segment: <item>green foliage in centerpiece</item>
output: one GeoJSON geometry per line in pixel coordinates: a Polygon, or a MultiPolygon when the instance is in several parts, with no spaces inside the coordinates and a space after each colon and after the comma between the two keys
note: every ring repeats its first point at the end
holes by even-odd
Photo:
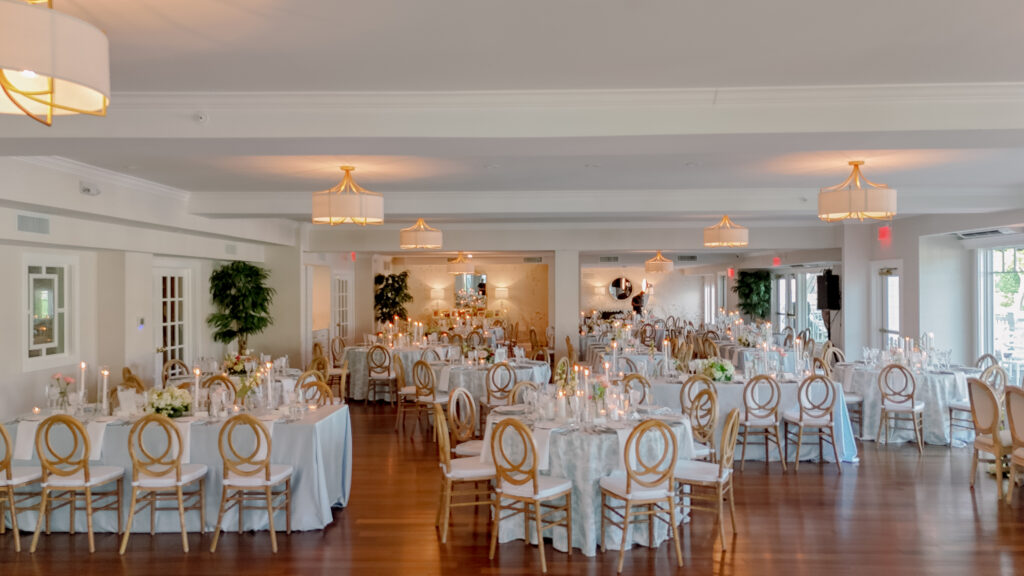
{"type": "Polygon", "coordinates": [[[395,316],[404,319],[408,316],[405,304],[411,302],[413,298],[408,289],[408,271],[403,271],[399,273],[387,275],[379,274],[374,277],[375,291],[375,300],[374,307],[376,315],[376,320],[385,323],[393,321],[395,316]]]}
{"type": "Polygon", "coordinates": [[[238,354],[244,354],[248,348],[247,341],[249,336],[260,333],[273,324],[270,309],[276,290],[266,285],[270,273],[264,268],[245,262],[231,262],[215,270],[210,276],[210,295],[216,311],[208,316],[207,323],[214,330],[213,337],[215,341],[227,344],[238,339],[238,354]]]}
{"type": "Polygon", "coordinates": [[[745,314],[753,318],[766,319],[770,313],[771,293],[771,273],[766,270],[742,270],[737,273],[735,284],[731,290],[739,297],[738,307],[745,314]]]}

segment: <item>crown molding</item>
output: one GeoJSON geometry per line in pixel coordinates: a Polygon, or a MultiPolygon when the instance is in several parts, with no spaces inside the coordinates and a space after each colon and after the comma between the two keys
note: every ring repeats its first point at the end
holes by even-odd
{"type": "Polygon", "coordinates": [[[306,109],[323,110],[422,109],[564,109],[648,106],[659,107],[724,107],[789,106],[936,102],[1024,102],[1024,83],[995,83],[758,87],[734,87],[679,89],[491,91],[409,92],[116,92],[111,99],[111,108],[118,110],[175,110],[179,109],[254,110],[306,109]]]}
{"type": "Polygon", "coordinates": [[[101,168],[59,156],[21,156],[12,158],[26,163],[71,174],[88,181],[93,184],[101,184],[105,183],[184,202],[189,199],[190,193],[184,190],[164,185],[148,180],[101,168]]]}

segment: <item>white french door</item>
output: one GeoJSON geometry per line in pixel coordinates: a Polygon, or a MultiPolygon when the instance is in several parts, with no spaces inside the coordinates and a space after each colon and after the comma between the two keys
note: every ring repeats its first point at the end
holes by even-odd
{"type": "Polygon", "coordinates": [[[349,278],[341,276],[332,276],[332,322],[335,332],[334,336],[339,336],[347,340],[350,338],[351,328],[350,297],[350,292],[351,282],[349,278]]]}
{"type": "Polygon", "coordinates": [[[191,326],[189,320],[192,313],[189,295],[191,294],[190,270],[186,269],[154,268],[154,314],[157,324],[154,328],[155,348],[155,382],[160,382],[162,367],[168,360],[177,359],[191,366],[191,326]]]}

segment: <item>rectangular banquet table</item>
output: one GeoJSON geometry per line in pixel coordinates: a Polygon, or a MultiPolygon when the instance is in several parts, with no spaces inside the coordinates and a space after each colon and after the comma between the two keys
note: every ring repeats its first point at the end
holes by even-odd
{"type": "MultiPolygon", "coordinates": [[[[352,436],[349,409],[346,404],[320,408],[295,422],[276,421],[272,433],[271,463],[293,465],[291,516],[293,530],[321,530],[333,521],[332,505],[347,505],[350,495],[352,471],[352,436]]],[[[211,530],[216,522],[221,494],[223,466],[218,447],[218,438],[223,422],[204,423],[196,420],[190,427],[190,463],[207,465],[209,469],[206,479],[206,530],[211,530]]],[[[111,423],[103,436],[103,448],[99,460],[90,461],[90,465],[113,465],[125,468],[124,492],[122,500],[122,517],[127,520],[130,504],[132,463],[127,449],[131,423],[111,423]]],[[[267,530],[269,525],[266,511],[246,511],[243,527],[248,530],[267,530]]],[[[179,532],[180,528],[178,515],[173,512],[157,514],[156,532],[179,532]]],[[[111,512],[97,512],[94,517],[94,530],[98,532],[114,532],[117,528],[117,519],[111,512]]],[[[67,510],[60,510],[51,515],[51,530],[65,532],[70,529],[67,510]]],[[[19,513],[19,525],[22,529],[33,530],[39,515],[35,510],[19,513]]],[[[149,512],[135,515],[132,532],[148,532],[150,528],[149,512]]],[[[186,514],[188,531],[199,532],[199,514],[193,512],[186,514]]],[[[237,525],[237,510],[225,515],[223,527],[233,531],[237,525]]],[[[75,531],[85,531],[86,521],[84,509],[78,511],[75,531]]],[[[275,525],[280,531],[285,525],[285,514],[283,510],[275,514],[275,525]]],[[[12,445],[16,444],[17,426],[12,423],[5,426],[12,437],[12,445]]],[[[14,465],[39,465],[34,453],[32,460],[15,460],[14,465]]]]}
{"type": "MultiPolygon", "coordinates": [[[[835,441],[840,460],[844,462],[858,462],[857,447],[853,434],[848,412],[841,387],[836,385],[837,393],[834,416],[835,420],[835,441]]],[[[720,441],[725,416],[734,408],[739,410],[741,420],[744,414],[743,392],[744,384],[738,381],[732,382],[715,382],[715,388],[718,399],[718,420],[715,433],[716,446],[720,441]]],[[[680,400],[681,382],[662,378],[651,381],[654,403],[661,406],[669,406],[676,410],[681,410],[680,400]]],[[[798,396],[799,381],[779,381],[782,395],[779,405],[779,418],[788,409],[798,409],[798,396]]],[[[817,440],[809,436],[804,441],[800,455],[800,460],[813,460],[819,458],[817,440]]],[[[762,442],[762,438],[755,438],[747,447],[746,460],[764,460],[764,447],[752,442],[762,442]]],[[[830,462],[835,461],[832,451],[826,446],[824,460],[830,462]]],[[[741,450],[741,439],[737,439],[736,460],[740,460],[741,450]]],[[[769,455],[772,461],[778,461],[778,455],[773,446],[769,455]]],[[[791,442],[790,451],[795,451],[795,445],[791,442]]],[[[780,433],[783,428],[780,422],[780,433]]]]}

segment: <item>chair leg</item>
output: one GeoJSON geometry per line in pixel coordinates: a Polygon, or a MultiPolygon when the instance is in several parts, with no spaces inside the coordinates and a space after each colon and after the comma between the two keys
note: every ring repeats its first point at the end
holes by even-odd
{"type": "MultiPolygon", "coordinates": [[[[1010,466],[1009,483],[1006,494],[1005,503],[1009,506],[1011,503],[1012,499],[1015,488],[1015,480],[1018,470],[1017,466],[1012,460],[1010,466]]],[[[17,529],[15,523],[15,532],[17,529]]]]}
{"type": "Polygon", "coordinates": [[[565,517],[567,530],[568,555],[572,556],[573,543],[572,519],[572,515],[571,511],[572,507],[571,492],[566,494],[566,513],[565,517]]]}
{"type": "MultiPolygon", "coordinates": [[[[13,536],[15,543],[15,552],[21,552],[20,536],[18,524],[16,503],[14,495],[14,490],[12,486],[6,490],[7,501],[9,506],[12,520],[12,526],[13,536]]],[[[2,515],[0,513],[0,524],[5,525],[2,515]]]]}
{"type": "Polygon", "coordinates": [[[546,559],[545,554],[545,547],[543,537],[542,509],[540,501],[536,501],[533,503],[536,520],[536,527],[538,546],[540,554],[542,570],[542,573],[547,573],[546,559]]]}
{"type": "Polygon", "coordinates": [[[49,489],[45,487],[42,490],[39,515],[37,520],[37,524],[30,547],[30,553],[34,553],[36,551],[39,537],[44,522],[44,518],[48,518],[49,493],[49,489]]]}
{"type": "MultiPolygon", "coordinates": [[[[607,496],[602,491],[600,509],[601,513],[600,524],[600,545],[602,552],[607,551],[605,534],[606,530],[606,504],[607,496]]],[[[571,548],[571,541],[570,543],[570,550],[571,548]]]]}
{"type": "Polygon", "coordinates": [[[496,495],[493,506],[494,508],[491,539],[489,555],[489,559],[493,560],[495,554],[502,510],[501,500],[500,495],[496,495]]]}
{"type": "Polygon", "coordinates": [[[445,544],[450,520],[452,492],[452,481],[447,479],[446,478],[443,494],[443,511],[440,518],[441,522],[441,542],[445,544]]]}
{"type": "MultiPolygon", "coordinates": [[[[787,464],[786,460],[783,456],[780,438],[780,433],[779,428],[777,423],[774,428],[774,439],[780,458],[782,465],[783,471],[786,472],[787,470],[787,464]]],[[[766,447],[766,465],[768,458],[767,446],[766,447]]]]}
{"type": "Polygon", "coordinates": [[[629,527],[631,507],[629,501],[626,501],[622,529],[622,536],[618,562],[617,572],[621,574],[624,563],[624,556],[626,549],[627,538],[629,531],[629,527]]]}
{"type": "Polygon", "coordinates": [[[978,451],[975,447],[972,452],[972,462],[970,482],[970,487],[973,488],[974,487],[977,474],[978,462],[978,451]]]}
{"type": "Polygon", "coordinates": [[[835,438],[832,427],[828,429],[829,439],[832,446],[835,460],[837,467],[838,473],[841,474],[842,470],[840,459],[838,455],[838,450],[835,442],[835,438]]]}
{"type": "Polygon", "coordinates": [[[950,423],[949,424],[949,442],[951,448],[953,444],[953,427],[954,429],[953,423],[954,410],[951,406],[948,410],[948,415],[950,423]]]}
{"type": "Polygon", "coordinates": [[[883,439],[882,432],[884,423],[886,419],[886,413],[883,407],[878,425],[878,429],[876,433],[876,443],[882,443],[883,439]]]}
{"type": "MultiPolygon", "coordinates": [[[[220,502],[217,522],[215,526],[214,537],[210,549],[211,553],[215,552],[218,542],[221,530],[221,526],[225,510],[227,495],[227,489],[222,486],[222,496],[220,502]]],[[[241,510],[239,512],[241,515],[241,510]]]]}
{"type": "Polygon", "coordinates": [[[913,417],[914,419],[915,436],[916,436],[918,446],[919,454],[923,453],[923,434],[922,430],[923,426],[923,414],[914,413],[913,417]]]}
{"type": "Polygon", "coordinates": [[[188,538],[184,506],[184,497],[181,486],[177,486],[177,498],[181,531],[183,551],[187,554],[189,551],[188,538]]]}
{"type": "Polygon", "coordinates": [[[718,504],[717,518],[719,526],[719,534],[723,551],[727,550],[727,544],[725,539],[724,516],[724,498],[721,484],[718,484],[717,488],[718,504]]]}
{"type": "Polygon", "coordinates": [[[804,433],[804,429],[801,423],[797,428],[797,445],[795,457],[795,462],[794,467],[797,472],[799,468],[800,457],[802,446],[802,440],[804,433]]]}
{"type": "Polygon", "coordinates": [[[1003,499],[1003,458],[1001,453],[997,452],[994,454],[995,458],[995,474],[997,485],[997,498],[1001,500],[1003,499]]]}
{"type": "Polygon", "coordinates": [[[673,538],[678,567],[683,567],[683,560],[681,550],[678,526],[676,520],[674,498],[670,497],[668,500],[669,513],[670,519],[670,526],[673,538]]]}
{"type": "Polygon", "coordinates": [[[129,514],[127,522],[127,526],[123,536],[119,552],[120,556],[124,554],[129,540],[135,513],[135,509],[137,505],[137,496],[138,488],[133,486],[132,491],[129,514]]]}
{"type": "Polygon", "coordinates": [[[272,550],[272,552],[276,554],[278,550],[276,535],[274,524],[274,520],[273,495],[271,486],[267,486],[265,489],[265,493],[268,516],[268,524],[270,535],[272,550]]]}
{"type": "MultiPolygon", "coordinates": [[[[747,444],[748,438],[747,436],[749,429],[748,427],[744,425],[740,433],[742,436],[741,463],[741,472],[743,472],[745,468],[745,455],[747,444]]],[[[766,463],[767,461],[767,446],[766,444],[766,463]]]]}
{"type": "Polygon", "coordinates": [[[732,526],[733,534],[737,534],[738,532],[735,519],[735,501],[733,488],[730,479],[730,483],[726,491],[728,495],[728,499],[730,507],[730,519],[732,526]]]}
{"type": "Polygon", "coordinates": [[[199,480],[199,502],[200,524],[200,533],[205,535],[205,477],[199,480]]]}
{"type": "Polygon", "coordinates": [[[93,511],[92,492],[90,487],[86,487],[85,491],[86,507],[88,538],[90,554],[94,553],[95,549],[93,527],[93,511]]]}
{"type": "Polygon", "coordinates": [[[289,477],[285,482],[285,501],[286,523],[286,534],[290,535],[292,530],[291,521],[291,504],[292,492],[290,486],[291,480],[289,477]]]}

